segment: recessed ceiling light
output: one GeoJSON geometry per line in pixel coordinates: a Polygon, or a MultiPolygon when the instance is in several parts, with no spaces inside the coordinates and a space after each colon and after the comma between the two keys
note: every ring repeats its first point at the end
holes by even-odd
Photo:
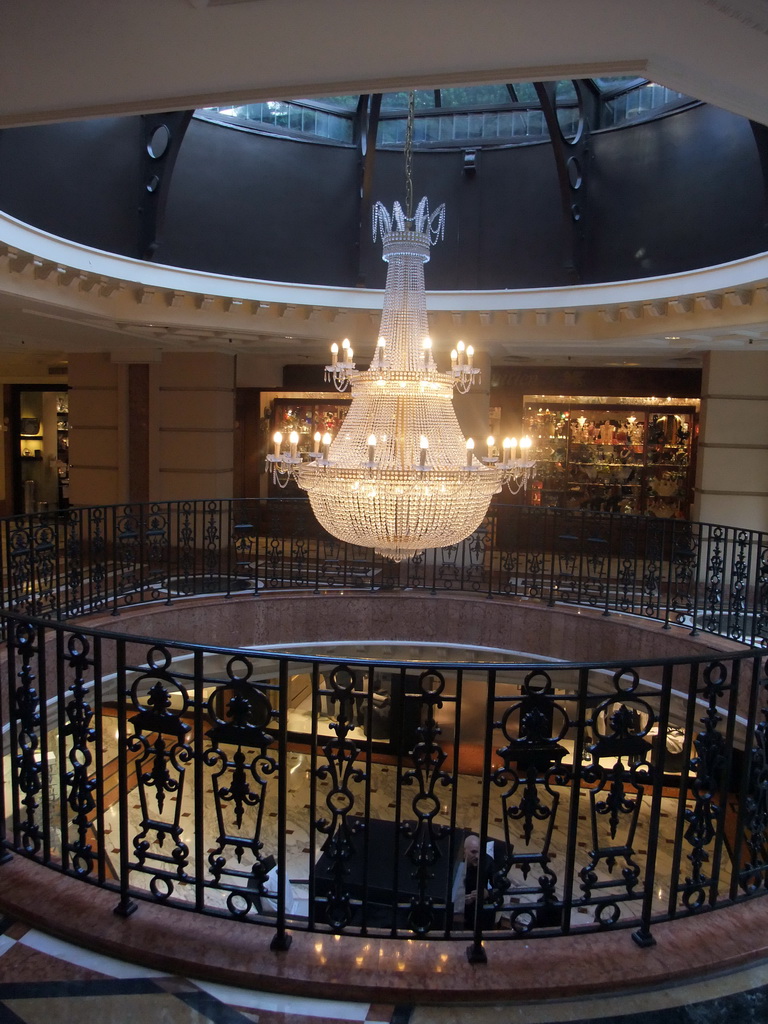
{"type": "Polygon", "coordinates": [[[666,336],[665,335],[664,340],[668,341],[672,341],[681,340],[681,336],[666,336]]]}

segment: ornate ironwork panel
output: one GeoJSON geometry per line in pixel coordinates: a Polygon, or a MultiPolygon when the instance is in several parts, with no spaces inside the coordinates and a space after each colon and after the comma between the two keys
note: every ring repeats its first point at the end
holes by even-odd
{"type": "Polygon", "coordinates": [[[714,526],[709,529],[708,543],[706,547],[706,561],[703,565],[702,575],[704,591],[702,629],[709,632],[719,632],[723,608],[724,575],[726,562],[726,539],[727,531],[725,527],[714,526]]]}
{"type": "Polygon", "coordinates": [[[85,591],[85,567],[87,559],[84,549],[83,530],[83,518],[81,510],[71,509],[67,512],[63,528],[63,541],[64,563],[61,582],[62,592],[62,607],[66,617],[72,617],[86,613],[88,609],[85,591]]]}
{"type": "Polygon", "coordinates": [[[747,754],[747,774],[741,818],[741,845],[742,857],[738,867],[738,881],[741,888],[746,894],[754,894],[768,888],[768,677],[763,664],[758,691],[759,719],[755,727],[751,747],[747,754]]]}
{"type": "Polygon", "coordinates": [[[319,742],[324,760],[314,768],[314,778],[320,783],[326,810],[314,821],[314,827],[323,839],[322,848],[327,867],[325,884],[319,883],[316,896],[323,904],[325,922],[335,932],[342,932],[351,922],[359,904],[359,897],[353,897],[348,881],[351,860],[364,858],[365,844],[361,842],[365,824],[361,788],[369,778],[361,761],[362,747],[351,736],[359,718],[361,701],[365,693],[361,672],[340,664],[324,674],[324,686],[319,693],[314,708],[319,709],[319,700],[325,700],[333,717],[330,723],[331,736],[319,742]]]}
{"type": "Polygon", "coordinates": [[[197,543],[197,515],[195,502],[187,501],[179,503],[176,512],[176,555],[174,561],[175,588],[178,593],[183,595],[196,593],[198,584],[197,543]]]}
{"type": "Polygon", "coordinates": [[[14,625],[8,642],[13,651],[9,664],[15,671],[17,677],[9,679],[10,753],[13,791],[17,794],[13,816],[14,844],[17,850],[33,858],[41,853],[44,842],[43,803],[45,796],[46,772],[42,755],[44,723],[44,714],[36,684],[36,667],[39,654],[36,632],[32,625],[19,623],[14,625]]]}
{"type": "Polygon", "coordinates": [[[699,555],[699,534],[694,524],[685,522],[674,522],[673,526],[671,560],[669,575],[670,596],[669,601],[670,614],[677,623],[693,625],[694,614],[696,605],[696,566],[699,555]]]}
{"type": "Polygon", "coordinates": [[[85,522],[84,533],[86,566],[85,570],[87,597],[87,612],[91,613],[104,610],[108,600],[110,581],[114,582],[112,566],[107,564],[110,555],[107,535],[109,510],[104,508],[92,507],[84,510],[85,522]]]}
{"type": "Polygon", "coordinates": [[[418,678],[419,724],[415,730],[416,742],[408,757],[410,765],[400,772],[403,787],[414,787],[410,804],[415,823],[402,822],[401,826],[408,844],[405,852],[417,890],[411,898],[407,920],[409,928],[418,935],[423,935],[435,928],[439,921],[438,911],[444,912],[445,908],[437,904],[430,890],[436,863],[446,854],[439,841],[449,830],[436,821],[442,805],[438,789],[454,786],[454,776],[445,769],[446,753],[440,742],[441,730],[435,714],[442,706],[446,685],[445,676],[434,668],[421,672],[418,678]]]}
{"type": "Polygon", "coordinates": [[[756,575],[755,594],[755,620],[752,635],[753,642],[758,643],[763,647],[768,646],[768,547],[760,547],[757,559],[758,570],[756,575]]]}
{"type": "Polygon", "coordinates": [[[553,596],[556,601],[567,603],[579,603],[582,588],[581,578],[583,550],[582,545],[582,525],[583,515],[566,512],[558,515],[555,528],[556,535],[552,556],[554,564],[553,569],[553,596]]]}
{"type": "Polygon", "coordinates": [[[134,600],[143,598],[144,575],[144,548],[142,532],[142,516],[143,506],[123,506],[115,516],[115,536],[114,540],[116,571],[115,590],[125,604],[132,604],[134,600]]]}
{"type": "Polygon", "coordinates": [[[748,638],[747,609],[747,594],[750,571],[750,532],[745,530],[736,530],[733,535],[733,542],[730,554],[730,584],[728,593],[727,628],[728,634],[733,640],[742,641],[748,638]]]}
{"type": "Polygon", "coordinates": [[[639,554],[642,549],[641,531],[637,517],[618,520],[619,535],[616,562],[616,591],[615,606],[618,611],[632,614],[636,612],[639,601],[638,594],[641,588],[642,575],[639,563],[639,554]]]}
{"type": "Polygon", "coordinates": [[[92,875],[97,857],[93,827],[97,804],[98,779],[95,771],[97,726],[94,709],[89,699],[93,687],[86,678],[93,666],[90,639],[83,634],[76,633],[66,637],[66,661],[73,677],[69,690],[69,697],[63,705],[62,749],[70,766],[62,778],[66,790],[61,796],[71,815],[62,838],[62,856],[64,868],[82,877],[92,875]]]}
{"type": "Polygon", "coordinates": [[[270,873],[275,867],[274,855],[264,852],[263,828],[268,781],[286,767],[279,765],[274,752],[275,736],[270,730],[280,725],[278,711],[273,707],[274,685],[252,682],[254,663],[242,657],[233,657],[226,664],[227,681],[216,686],[207,701],[207,717],[212,726],[205,732],[210,745],[204,750],[203,760],[209,771],[218,832],[215,843],[208,855],[208,870],[215,886],[227,892],[226,905],[232,916],[243,917],[252,911],[260,914],[265,908],[262,901],[268,898],[270,873]]]}
{"type": "Polygon", "coordinates": [[[192,749],[188,741],[190,726],[184,719],[190,711],[190,696],[186,688],[177,681],[171,671],[171,653],[166,647],[157,644],[147,654],[147,670],[138,673],[128,689],[132,713],[128,721],[133,730],[125,739],[128,754],[133,763],[136,791],[139,800],[140,818],[132,827],[133,871],[147,875],[150,892],[158,900],[167,900],[173,893],[177,884],[192,881],[186,870],[189,862],[189,848],[184,836],[181,818],[187,767],[192,759],[192,749]]]}
{"type": "Polygon", "coordinates": [[[60,600],[58,589],[58,536],[55,524],[38,516],[18,517],[11,521],[11,528],[7,533],[7,554],[8,584],[12,605],[16,609],[29,615],[46,617],[57,614],[60,600]]]}
{"type": "Polygon", "coordinates": [[[684,813],[685,828],[683,838],[687,846],[688,874],[676,888],[684,906],[689,911],[699,910],[709,903],[709,887],[716,881],[709,872],[712,861],[712,851],[718,830],[722,825],[724,814],[722,784],[729,754],[724,733],[720,727],[723,721],[719,708],[730,688],[729,671],[722,661],[705,666],[703,673],[703,686],[695,692],[705,701],[704,713],[700,720],[702,727],[694,739],[695,756],[690,759],[688,787],[694,802],[686,806],[684,813]]]}
{"type": "Polygon", "coordinates": [[[502,764],[491,773],[491,781],[499,790],[500,818],[503,830],[502,850],[495,860],[492,890],[500,911],[508,916],[513,933],[520,936],[530,934],[535,928],[548,928],[562,923],[562,912],[553,844],[556,827],[562,819],[561,798],[571,779],[572,767],[562,762],[568,751],[563,744],[570,727],[569,714],[563,702],[555,697],[550,673],[536,670],[526,674],[520,687],[520,697],[507,704],[496,702],[504,710],[494,725],[504,739],[497,752],[502,764]]]}
{"type": "Polygon", "coordinates": [[[642,612],[645,616],[654,618],[659,617],[662,600],[661,590],[663,583],[665,527],[665,521],[657,519],[646,519],[643,525],[645,535],[644,540],[642,577],[641,590],[642,612]]]}
{"type": "Polygon", "coordinates": [[[609,583],[609,572],[611,556],[611,528],[614,517],[602,515],[596,515],[583,521],[583,540],[584,556],[582,562],[579,601],[594,607],[603,607],[606,601],[609,583]]]}
{"type": "Polygon", "coordinates": [[[611,684],[611,693],[596,704],[590,719],[593,741],[585,750],[592,762],[583,769],[582,778],[588,790],[591,842],[588,862],[579,872],[584,905],[594,907],[594,921],[602,926],[615,924],[621,917],[623,903],[638,898],[638,889],[642,890],[642,867],[640,861],[638,837],[641,810],[654,781],[654,769],[650,756],[651,744],[648,738],[656,724],[656,715],[650,702],[643,694],[638,673],[633,668],[614,672],[611,684]]]}

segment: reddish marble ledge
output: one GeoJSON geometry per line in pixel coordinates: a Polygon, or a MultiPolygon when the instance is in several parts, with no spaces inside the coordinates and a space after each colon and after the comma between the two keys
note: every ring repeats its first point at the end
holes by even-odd
{"type": "Polygon", "coordinates": [[[353,1000],[434,1003],[458,1000],[480,1002],[541,999],[542,964],[546,962],[546,988],[550,998],[568,998],[662,985],[730,969],[768,957],[768,898],[756,899],[734,907],[655,925],[652,931],[658,945],[647,949],[637,948],[628,930],[543,939],[508,939],[487,943],[488,965],[470,965],[465,957],[466,941],[381,940],[295,932],[291,949],[283,954],[269,951],[272,930],[228,919],[212,918],[160,905],[140,902],[137,912],[126,919],[113,915],[118,896],[17,857],[0,868],[0,910],[55,935],[105,954],[168,972],[268,991],[353,1000]]]}
{"type": "Polygon", "coordinates": [[[335,591],[315,593],[293,591],[222,598],[197,598],[168,605],[154,605],[124,610],[117,616],[97,616],[76,620],[85,628],[98,628],[139,637],[165,637],[181,642],[228,646],[368,639],[399,641],[475,644],[521,650],[546,657],[580,661],[613,660],[628,657],[639,659],[744,651],[744,646],[711,636],[692,637],[686,628],[674,626],[666,631],[660,622],[616,614],[605,617],[599,609],[552,607],[525,599],[442,593],[434,596],[425,591],[381,593],[335,591]]]}

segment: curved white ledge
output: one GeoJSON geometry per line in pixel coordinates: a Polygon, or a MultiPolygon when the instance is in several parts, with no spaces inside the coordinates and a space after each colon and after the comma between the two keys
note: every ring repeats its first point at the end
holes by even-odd
{"type": "MultiPolygon", "coordinates": [[[[347,288],[241,278],[147,262],[92,248],[51,234],[0,211],[0,244],[31,255],[44,263],[70,268],[82,273],[151,289],[271,303],[364,310],[380,309],[384,290],[347,288]]],[[[428,292],[430,309],[436,311],[579,309],[650,302],[678,297],[717,293],[768,282],[768,251],[739,260],[678,274],[623,281],[560,287],[521,289],[428,292]]]]}

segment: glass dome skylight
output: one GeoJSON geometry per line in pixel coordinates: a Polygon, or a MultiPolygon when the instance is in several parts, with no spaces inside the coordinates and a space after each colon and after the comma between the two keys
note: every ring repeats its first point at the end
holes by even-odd
{"type": "MultiPolygon", "coordinates": [[[[416,90],[415,146],[425,148],[504,146],[544,141],[550,137],[534,83],[520,82],[416,90]]],[[[199,115],[253,130],[291,138],[345,145],[354,145],[361,95],[351,95],[289,100],[273,100],[203,109],[199,115]]],[[[692,102],[691,98],[661,85],[637,77],[588,79],[583,82],[594,100],[591,113],[592,130],[609,129],[656,116],[692,102]]],[[[377,146],[402,148],[404,141],[408,92],[383,93],[378,123],[377,146]]],[[[574,81],[566,80],[557,83],[557,108],[560,127],[566,137],[575,130],[580,118],[578,96],[574,81]]]]}

